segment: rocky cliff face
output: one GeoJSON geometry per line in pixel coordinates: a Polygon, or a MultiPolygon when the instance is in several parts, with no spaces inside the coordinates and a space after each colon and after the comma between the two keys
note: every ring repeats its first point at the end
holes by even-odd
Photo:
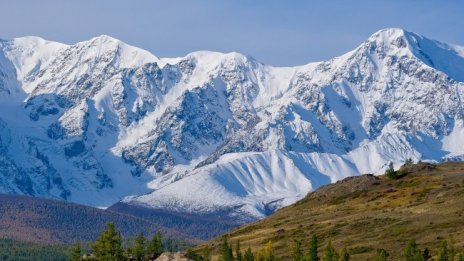
{"type": "Polygon", "coordinates": [[[440,43],[400,29],[388,29],[377,32],[353,51],[328,61],[290,68],[280,68],[264,65],[248,57],[235,53],[196,52],[177,59],[160,59],[147,52],[106,36],[69,46],[30,37],[0,42],[0,192],[15,193],[59,198],[95,206],[107,206],[126,196],[124,203],[165,210],[206,215],[217,213],[240,217],[243,222],[265,216],[282,206],[293,202],[318,186],[360,173],[381,173],[390,160],[398,165],[407,158],[427,160],[462,159],[464,154],[464,103],[464,48],[440,43]]]}

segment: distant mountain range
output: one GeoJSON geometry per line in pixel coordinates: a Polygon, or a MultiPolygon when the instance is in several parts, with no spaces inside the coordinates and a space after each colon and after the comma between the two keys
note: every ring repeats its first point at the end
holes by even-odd
{"type": "Polygon", "coordinates": [[[196,52],[181,58],[159,58],[148,52],[104,35],[71,46],[32,37],[0,41],[0,192],[60,199],[96,207],[117,207],[121,209],[196,216],[211,219],[227,219],[239,224],[262,218],[280,208],[296,201],[320,186],[361,173],[382,173],[391,160],[397,167],[407,158],[439,161],[464,159],[464,47],[441,43],[402,29],[386,29],[375,33],[353,51],[328,61],[283,68],[265,65],[249,57],[236,53],[196,52]]]}

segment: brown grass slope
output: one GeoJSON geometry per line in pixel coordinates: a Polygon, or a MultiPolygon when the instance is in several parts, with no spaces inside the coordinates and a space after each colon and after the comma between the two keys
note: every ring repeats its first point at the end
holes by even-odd
{"type": "MultiPolygon", "coordinates": [[[[428,247],[433,253],[442,239],[453,239],[457,247],[463,247],[464,239],[464,163],[455,163],[432,165],[424,163],[403,167],[402,171],[409,174],[397,180],[391,180],[383,176],[364,175],[347,178],[334,184],[322,187],[295,204],[282,209],[266,219],[242,227],[228,234],[233,245],[239,239],[243,250],[250,246],[254,252],[261,248],[270,240],[273,244],[277,256],[285,260],[291,259],[291,248],[294,240],[302,240],[303,245],[307,245],[312,234],[317,234],[320,240],[320,254],[330,239],[338,250],[347,246],[353,260],[368,260],[375,255],[376,250],[380,248],[386,249],[391,255],[392,260],[401,260],[402,252],[407,241],[414,238],[422,248],[428,247]]],[[[215,255],[222,238],[217,238],[209,243],[215,255]]]]}

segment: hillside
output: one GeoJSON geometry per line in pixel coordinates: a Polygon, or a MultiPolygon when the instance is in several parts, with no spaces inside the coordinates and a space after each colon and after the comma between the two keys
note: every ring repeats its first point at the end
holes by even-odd
{"type": "Polygon", "coordinates": [[[231,219],[224,215],[220,216],[218,212],[215,216],[199,215],[184,213],[178,213],[162,210],[158,210],[146,207],[134,205],[126,204],[122,202],[118,202],[107,209],[107,210],[119,213],[138,217],[160,225],[166,228],[169,228],[178,231],[182,231],[183,234],[187,235],[191,238],[202,240],[208,240],[220,235],[234,228],[238,227],[240,223],[231,219]]]}
{"type": "Polygon", "coordinates": [[[112,211],[104,210],[62,201],[53,200],[23,196],[4,195],[0,195],[0,238],[11,238],[17,240],[32,242],[56,244],[62,244],[86,241],[94,241],[102,230],[106,228],[107,222],[113,222],[121,231],[123,237],[128,238],[133,237],[142,232],[146,235],[152,235],[159,230],[167,237],[175,239],[180,239],[188,241],[195,242],[194,238],[177,230],[167,228],[163,226],[154,219],[150,220],[137,217],[112,211]]]}
{"type": "MultiPolygon", "coordinates": [[[[250,246],[255,252],[270,240],[274,245],[277,255],[285,260],[290,259],[292,243],[296,240],[302,240],[304,247],[308,244],[311,236],[315,233],[320,239],[321,252],[330,239],[338,249],[347,247],[353,260],[367,260],[374,255],[377,249],[386,249],[392,256],[392,260],[399,260],[408,239],[416,239],[420,247],[435,250],[442,239],[453,239],[456,243],[455,247],[462,248],[464,243],[464,171],[464,163],[453,162],[434,165],[423,163],[401,168],[407,176],[392,181],[384,176],[363,175],[347,178],[334,184],[324,186],[292,205],[279,210],[268,218],[240,228],[228,234],[233,245],[239,239],[243,250],[250,246]]],[[[220,238],[209,243],[217,252],[217,246],[222,242],[220,238]]]]}

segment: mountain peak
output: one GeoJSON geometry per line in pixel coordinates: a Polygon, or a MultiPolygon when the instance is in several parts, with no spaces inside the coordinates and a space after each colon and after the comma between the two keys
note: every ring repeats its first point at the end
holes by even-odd
{"type": "Polygon", "coordinates": [[[369,37],[365,43],[371,44],[374,43],[376,47],[381,46],[387,46],[401,48],[405,48],[409,46],[408,41],[409,35],[413,34],[405,30],[400,28],[387,28],[378,31],[373,34],[369,37]]]}
{"type": "Polygon", "coordinates": [[[115,38],[108,35],[103,34],[86,41],[75,44],[73,47],[82,48],[89,50],[91,55],[97,55],[97,56],[103,52],[109,52],[117,54],[123,66],[130,67],[138,66],[142,64],[153,62],[159,62],[159,58],[149,52],[145,50],[128,44],[120,40],[115,38]]]}
{"type": "Polygon", "coordinates": [[[379,30],[373,34],[372,34],[370,38],[375,37],[386,37],[390,38],[392,37],[396,38],[400,36],[405,36],[403,35],[410,33],[405,30],[401,28],[386,28],[379,30]]]}
{"type": "Polygon", "coordinates": [[[115,38],[105,34],[103,34],[98,36],[97,36],[90,39],[88,42],[104,43],[108,43],[117,44],[124,43],[118,39],[115,38]]]}
{"type": "Polygon", "coordinates": [[[444,73],[455,80],[462,82],[464,82],[464,78],[463,74],[464,70],[464,53],[457,47],[434,40],[428,38],[416,33],[410,32],[400,28],[386,28],[378,31],[368,38],[367,43],[371,43],[368,46],[372,47],[372,43],[375,43],[375,47],[383,46],[397,53],[408,53],[408,54],[416,57],[428,66],[444,73]]]}

